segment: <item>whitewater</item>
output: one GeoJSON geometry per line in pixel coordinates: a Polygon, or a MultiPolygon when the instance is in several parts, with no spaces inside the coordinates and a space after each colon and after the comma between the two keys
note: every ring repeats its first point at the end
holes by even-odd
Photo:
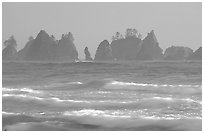
{"type": "Polygon", "coordinates": [[[108,130],[119,131],[151,131],[155,130],[166,131],[185,131],[189,130],[198,131],[202,131],[202,62],[196,61],[181,62],[173,61],[154,61],[120,62],[77,62],[61,63],[57,62],[53,63],[46,62],[7,62],[2,62],[2,130],[53,130],[62,131],[67,130],[78,131],[82,130],[104,131],[108,130]]]}

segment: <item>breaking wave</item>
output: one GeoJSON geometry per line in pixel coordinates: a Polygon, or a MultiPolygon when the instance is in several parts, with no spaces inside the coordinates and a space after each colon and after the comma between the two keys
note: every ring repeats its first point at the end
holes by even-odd
{"type": "Polygon", "coordinates": [[[190,94],[194,94],[196,93],[201,94],[202,92],[202,85],[181,85],[183,84],[178,85],[164,84],[154,84],[142,83],[128,82],[114,81],[110,81],[112,82],[108,82],[104,87],[106,89],[124,89],[137,90],[146,91],[144,90],[153,91],[169,93],[175,93],[190,94]]]}
{"type": "Polygon", "coordinates": [[[106,118],[133,118],[146,119],[163,120],[184,119],[182,118],[189,119],[202,119],[202,117],[198,116],[189,116],[186,114],[174,114],[176,115],[168,114],[152,114],[147,112],[146,109],[136,110],[104,110],[86,109],[81,109],[83,110],[73,111],[68,111],[64,112],[64,115],[67,116],[86,116],[106,118]]]}
{"type": "Polygon", "coordinates": [[[35,90],[28,88],[18,88],[20,89],[16,88],[4,88],[6,87],[2,88],[3,92],[11,92],[16,91],[20,92],[33,93],[38,94],[43,92],[35,90]]]}
{"type": "Polygon", "coordinates": [[[197,88],[202,86],[200,85],[180,85],[182,84],[178,85],[174,85],[162,84],[152,84],[142,83],[128,82],[114,81],[111,82],[106,85],[111,85],[126,86],[134,86],[149,87],[147,86],[154,87],[197,87],[197,88]]]}

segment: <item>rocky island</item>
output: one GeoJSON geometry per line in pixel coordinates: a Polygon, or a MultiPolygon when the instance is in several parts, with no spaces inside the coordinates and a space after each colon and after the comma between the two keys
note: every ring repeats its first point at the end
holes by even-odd
{"type": "MultiPolygon", "coordinates": [[[[94,59],[92,58],[87,46],[84,51],[86,61],[118,61],[123,60],[121,61],[140,60],[202,60],[202,46],[193,53],[193,50],[187,47],[179,46],[172,46],[167,48],[163,55],[163,50],[160,48],[159,43],[156,37],[154,30],[147,34],[147,36],[142,39],[142,36],[136,29],[128,28],[124,36],[118,32],[116,32],[112,39],[111,43],[108,42],[108,40],[103,40],[98,46],[97,50],[96,50],[94,59]]],[[[67,34],[62,34],[61,39],[57,41],[54,36],[49,34],[45,31],[41,30],[38,34],[35,39],[31,35],[28,40],[28,41],[23,49],[17,51],[17,44],[13,35],[7,40],[5,41],[3,46],[5,47],[2,52],[2,60],[15,60],[36,61],[57,61],[61,62],[74,61],[78,60],[78,52],[75,46],[74,42],[74,38],[71,32],[67,34]]]]}

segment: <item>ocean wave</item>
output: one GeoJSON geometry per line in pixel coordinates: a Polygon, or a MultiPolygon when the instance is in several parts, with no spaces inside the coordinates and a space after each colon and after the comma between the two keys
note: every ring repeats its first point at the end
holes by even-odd
{"type": "Polygon", "coordinates": [[[198,88],[202,86],[200,85],[183,85],[179,84],[181,85],[176,85],[162,84],[154,84],[142,83],[128,82],[114,81],[107,83],[107,85],[111,85],[126,86],[134,86],[149,87],[147,86],[154,87],[193,87],[198,88]]]}
{"type": "Polygon", "coordinates": [[[172,101],[174,99],[170,97],[153,97],[153,99],[163,100],[172,101]]]}
{"type": "Polygon", "coordinates": [[[134,103],[139,101],[137,100],[132,101],[128,100],[121,100],[123,101],[119,100],[120,101],[116,100],[81,100],[65,99],[61,99],[57,97],[51,97],[45,98],[34,96],[19,94],[2,94],[3,98],[9,98],[14,100],[16,100],[12,98],[17,98],[19,102],[19,100],[30,102],[27,100],[35,100],[40,101],[40,103],[44,102],[49,104],[54,103],[66,103],[64,104],[71,103],[77,103],[82,104],[80,103],[87,104],[129,104],[134,103]]]}
{"type": "Polygon", "coordinates": [[[67,102],[80,103],[90,103],[90,101],[82,100],[70,100],[72,99],[67,100],[63,100],[59,98],[55,97],[52,97],[51,99],[57,102],[67,102]]]}
{"type": "Polygon", "coordinates": [[[21,98],[21,100],[31,99],[42,100],[45,98],[42,98],[34,96],[27,95],[19,94],[20,95],[12,94],[4,94],[1,96],[6,97],[10,97],[21,98]],[[25,99],[22,99],[23,98],[25,99]]]}
{"type": "Polygon", "coordinates": [[[70,82],[67,84],[83,84],[83,83],[78,81],[76,82],[70,82]]]}
{"type": "Polygon", "coordinates": [[[158,113],[158,114],[150,112],[146,109],[136,110],[105,110],[87,109],[81,109],[83,110],[73,111],[65,111],[63,114],[63,115],[68,116],[77,116],[79,117],[86,116],[107,118],[133,118],[146,119],[163,120],[167,120],[184,119],[202,119],[202,117],[198,115],[196,116],[193,114],[189,116],[189,113],[185,114],[164,114],[158,113]]]}
{"type": "Polygon", "coordinates": [[[117,111],[111,113],[107,111],[98,110],[88,109],[82,109],[84,110],[74,111],[68,111],[64,112],[64,115],[67,116],[91,116],[106,117],[113,117],[126,118],[130,118],[131,116],[119,114],[121,113],[117,111]]]}
{"type": "MultiPolygon", "coordinates": [[[[34,96],[29,95],[17,94],[19,95],[15,94],[3,94],[2,97],[5,98],[10,98],[12,100],[16,100],[13,98],[17,98],[19,102],[19,100],[20,100],[24,101],[29,102],[29,100],[35,100],[36,102],[40,101],[40,103],[50,104],[54,103],[66,103],[64,104],[71,103],[91,103],[91,101],[81,100],[75,100],[69,99],[63,100],[59,98],[55,97],[51,97],[45,98],[34,96]]],[[[54,104],[56,105],[58,104],[54,104]]]]}
{"type": "Polygon", "coordinates": [[[194,103],[202,104],[202,101],[196,100],[189,98],[177,98],[167,97],[163,97],[155,96],[157,97],[147,98],[151,100],[153,99],[158,100],[170,101],[174,102],[181,101],[185,102],[194,103]]]}
{"type": "Polygon", "coordinates": [[[8,112],[2,111],[2,114],[5,115],[21,115],[21,113],[8,112]]]}
{"type": "Polygon", "coordinates": [[[2,90],[4,92],[8,92],[17,91],[22,92],[33,93],[38,94],[43,92],[35,90],[28,88],[7,88],[3,87],[2,90]]]}
{"type": "Polygon", "coordinates": [[[85,100],[65,99],[61,99],[57,97],[42,97],[29,95],[21,94],[2,94],[3,100],[7,100],[5,98],[12,100],[16,100],[17,99],[21,101],[25,101],[28,102],[31,100],[33,100],[40,103],[50,104],[55,103],[62,103],[60,104],[53,104],[56,105],[66,105],[70,103],[77,104],[77,103],[80,104],[99,105],[97,104],[104,105],[128,104],[133,104],[141,102],[148,100],[157,100],[169,102],[176,102],[180,101],[184,102],[193,103],[202,104],[202,101],[198,100],[196,100],[189,98],[179,98],[169,97],[153,96],[145,98],[141,98],[129,100],[94,100],[85,100]]]}
{"type": "Polygon", "coordinates": [[[67,86],[72,85],[72,87],[75,87],[73,85],[83,85],[83,83],[79,81],[75,81],[77,82],[72,82],[58,83],[54,83],[46,85],[41,86],[42,88],[51,89],[56,89],[58,86],[58,90],[60,87],[64,87],[67,86]]]}
{"type": "Polygon", "coordinates": [[[166,93],[181,94],[179,93],[186,94],[202,94],[202,85],[180,85],[162,84],[152,84],[142,83],[128,82],[116,81],[112,81],[105,84],[104,89],[124,89],[135,90],[146,91],[150,91],[162,93],[166,93]]]}

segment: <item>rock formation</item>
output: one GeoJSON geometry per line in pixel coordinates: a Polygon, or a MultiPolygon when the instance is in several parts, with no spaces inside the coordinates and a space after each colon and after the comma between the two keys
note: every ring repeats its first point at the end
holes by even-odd
{"type": "Polygon", "coordinates": [[[28,58],[26,57],[28,53],[30,50],[29,50],[31,45],[32,45],[34,41],[33,37],[32,39],[28,39],[30,40],[26,43],[25,47],[18,52],[18,59],[21,60],[25,60],[28,58]]]}
{"type": "Polygon", "coordinates": [[[167,48],[164,54],[164,60],[186,60],[193,52],[193,50],[187,47],[177,46],[172,46],[168,48],[167,48]]]}
{"type": "Polygon", "coordinates": [[[162,51],[163,51],[159,46],[159,44],[157,40],[153,30],[149,33],[148,32],[147,38],[146,36],[144,40],[143,40],[141,48],[137,56],[137,59],[140,60],[159,60],[163,58],[163,54],[162,51]]]}
{"type": "Polygon", "coordinates": [[[17,44],[15,39],[14,36],[11,36],[9,39],[4,42],[4,45],[5,47],[2,52],[2,60],[15,60],[17,57],[17,49],[16,51],[17,44]]]}
{"type": "Polygon", "coordinates": [[[61,39],[59,41],[57,49],[57,60],[60,61],[69,61],[78,60],[78,53],[75,46],[73,42],[73,37],[70,31],[68,34],[62,35],[61,39]]]}
{"type": "Polygon", "coordinates": [[[26,60],[45,61],[72,61],[78,59],[78,53],[75,46],[73,42],[73,38],[71,34],[71,33],[62,36],[62,37],[59,41],[55,40],[54,36],[50,36],[43,30],[42,29],[35,39],[30,39],[29,41],[23,49],[18,52],[18,55],[19,59],[26,60]]]}
{"type": "Polygon", "coordinates": [[[188,57],[188,60],[202,60],[202,47],[198,47],[200,48],[196,50],[193,54],[188,57]]]}
{"type": "Polygon", "coordinates": [[[92,61],[93,60],[88,49],[88,47],[85,47],[84,51],[85,55],[85,60],[88,61],[92,61]]]}
{"type": "Polygon", "coordinates": [[[7,47],[3,49],[2,54],[2,60],[13,60],[17,58],[17,52],[16,48],[11,46],[12,45],[8,45],[7,47]]]}
{"type": "Polygon", "coordinates": [[[138,38],[134,37],[128,37],[130,38],[120,39],[112,41],[111,45],[113,58],[117,60],[135,60],[137,55],[139,52],[142,42],[142,40],[138,38]]]}
{"type": "Polygon", "coordinates": [[[56,59],[56,57],[57,43],[43,30],[40,31],[40,32],[30,45],[29,48],[26,49],[29,50],[24,53],[26,53],[25,58],[27,60],[31,60],[44,61],[51,60],[51,61],[56,59]]]}
{"type": "Polygon", "coordinates": [[[109,43],[107,40],[105,40],[101,42],[98,47],[96,51],[95,57],[94,60],[97,61],[101,61],[112,60],[113,59],[112,55],[112,51],[109,43]]]}

